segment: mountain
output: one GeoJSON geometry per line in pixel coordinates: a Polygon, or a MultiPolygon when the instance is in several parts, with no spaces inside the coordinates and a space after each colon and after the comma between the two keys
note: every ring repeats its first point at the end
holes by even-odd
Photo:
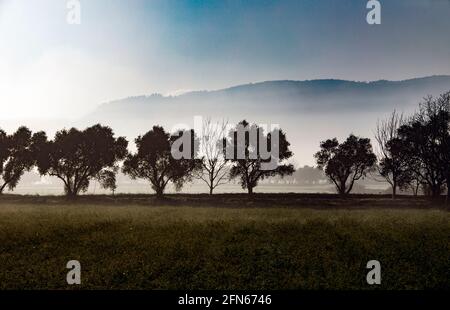
{"type": "Polygon", "coordinates": [[[278,124],[286,131],[295,154],[295,160],[300,164],[314,164],[312,154],[316,151],[321,140],[332,137],[344,138],[351,133],[372,138],[377,119],[386,117],[394,109],[408,113],[412,113],[423,98],[428,95],[437,95],[450,90],[450,76],[432,76],[399,81],[382,80],[370,82],[362,82],[330,79],[299,81],[270,81],[241,85],[219,90],[190,92],[177,96],[163,96],[158,94],[125,98],[102,104],[91,114],[82,120],[83,125],[100,122],[111,125],[119,134],[127,135],[131,140],[139,134],[143,134],[155,124],[160,124],[170,129],[179,124],[193,125],[193,117],[198,115],[215,119],[228,119],[232,124],[244,118],[251,122],[273,124],[278,124]]]}

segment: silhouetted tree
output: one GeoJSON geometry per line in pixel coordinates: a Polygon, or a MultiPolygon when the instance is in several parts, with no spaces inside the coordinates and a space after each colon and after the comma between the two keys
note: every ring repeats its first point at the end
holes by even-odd
{"type": "Polygon", "coordinates": [[[150,181],[153,190],[155,190],[157,197],[161,198],[167,185],[170,181],[175,185],[176,189],[181,189],[184,183],[191,180],[194,172],[201,167],[200,161],[194,158],[196,154],[195,145],[195,136],[192,130],[190,134],[191,139],[191,148],[189,158],[175,159],[171,151],[173,143],[185,133],[181,132],[178,136],[172,136],[159,126],[153,126],[155,127],[144,135],[138,137],[135,141],[138,151],[134,154],[129,154],[124,162],[123,168],[123,172],[129,175],[132,179],[141,178],[150,181]]]}
{"type": "Polygon", "coordinates": [[[340,195],[346,195],[350,193],[354,185],[354,182],[366,176],[367,172],[373,169],[376,162],[376,157],[372,150],[370,139],[357,137],[352,134],[348,137],[346,141],[340,144],[336,138],[324,141],[320,143],[321,150],[314,155],[316,159],[319,168],[324,169],[325,173],[335,185],[340,195]]]}
{"type": "MultiPolygon", "coordinates": [[[[389,152],[393,153],[395,158],[397,158],[398,162],[396,165],[398,173],[397,182],[399,189],[406,191],[410,190],[414,196],[418,195],[419,190],[424,183],[421,174],[417,173],[421,170],[421,163],[416,156],[409,156],[408,146],[403,142],[401,138],[398,137],[388,142],[389,152]]],[[[390,160],[383,160],[380,164],[380,169],[382,174],[385,166],[390,165],[390,160]]],[[[388,168],[388,171],[392,171],[392,168],[388,168]]]]}
{"type": "Polygon", "coordinates": [[[225,141],[227,153],[226,159],[232,161],[232,166],[230,170],[230,178],[239,178],[242,188],[247,189],[249,194],[253,194],[254,188],[258,185],[258,181],[268,177],[291,175],[295,170],[293,165],[284,162],[293,155],[289,148],[290,144],[287,140],[285,134],[280,128],[264,134],[264,129],[255,124],[250,125],[247,121],[243,120],[238,126],[229,132],[229,138],[225,141]],[[268,143],[264,146],[260,144],[265,142],[264,141],[268,143]],[[278,150],[278,154],[273,153],[278,150]],[[278,144],[277,141],[276,135],[278,136],[278,144]],[[250,137],[256,137],[254,140],[250,137]],[[227,155],[230,154],[231,158],[227,155]]]}
{"type": "Polygon", "coordinates": [[[7,186],[11,190],[15,188],[25,171],[29,171],[34,165],[34,157],[32,143],[32,132],[26,127],[20,127],[16,132],[11,135],[7,135],[4,131],[0,129],[0,174],[3,182],[0,185],[0,195],[4,190],[7,186]]]}
{"type": "Polygon", "coordinates": [[[104,188],[112,188],[115,184],[115,174],[118,168],[118,161],[123,160],[127,154],[127,142],[125,138],[121,137],[115,138],[111,128],[98,124],[81,131],[75,128],[61,130],[56,133],[54,140],[48,141],[46,136],[42,133],[36,137],[36,146],[38,155],[37,160],[37,165],[40,173],[56,177],[63,181],[66,195],[70,197],[76,197],[79,193],[87,190],[91,179],[97,179],[104,188]]]}
{"type": "Polygon", "coordinates": [[[227,182],[224,182],[228,179],[229,171],[228,163],[225,158],[225,155],[223,151],[223,139],[226,133],[227,122],[224,121],[220,124],[216,124],[212,123],[211,119],[206,119],[202,125],[202,131],[200,135],[200,147],[199,152],[203,157],[201,161],[202,168],[196,173],[196,177],[206,183],[209,189],[209,193],[212,195],[215,188],[227,182]]]}
{"type": "Polygon", "coordinates": [[[440,196],[444,185],[450,186],[450,137],[449,133],[450,111],[450,92],[441,95],[438,98],[428,97],[420,104],[420,111],[416,113],[410,123],[404,125],[399,128],[398,132],[405,154],[413,164],[410,168],[416,175],[420,176],[421,181],[425,184],[425,193],[428,193],[435,198],[440,196]]]}
{"type": "Polygon", "coordinates": [[[401,145],[396,139],[398,135],[398,128],[404,124],[404,119],[402,114],[398,114],[394,109],[394,111],[387,120],[378,121],[375,136],[378,146],[378,159],[379,163],[378,168],[378,173],[391,185],[392,191],[392,198],[396,197],[397,188],[402,187],[412,179],[407,166],[403,154],[401,145]]]}
{"type": "Polygon", "coordinates": [[[406,151],[405,153],[405,147],[401,139],[397,138],[393,138],[386,143],[384,153],[387,156],[381,158],[378,168],[379,172],[392,187],[392,197],[395,198],[397,188],[406,189],[409,185],[413,185],[418,180],[417,176],[414,172],[412,167],[418,164],[414,158],[410,157],[406,151]]]}
{"type": "Polygon", "coordinates": [[[104,189],[108,189],[111,190],[113,197],[117,188],[116,177],[118,170],[119,172],[119,168],[120,167],[116,166],[109,170],[104,170],[103,173],[99,174],[98,180],[101,185],[104,189]]]}

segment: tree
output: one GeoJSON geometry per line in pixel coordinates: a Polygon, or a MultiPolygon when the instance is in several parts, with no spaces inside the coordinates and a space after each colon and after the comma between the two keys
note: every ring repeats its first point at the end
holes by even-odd
{"type": "Polygon", "coordinates": [[[325,173],[335,185],[340,195],[346,195],[350,193],[356,181],[366,176],[367,172],[372,170],[376,162],[376,157],[372,150],[370,139],[357,137],[352,134],[341,145],[336,138],[324,141],[320,143],[321,150],[314,155],[316,159],[319,168],[324,170],[325,173]]]}
{"type": "Polygon", "coordinates": [[[99,174],[98,180],[101,185],[104,189],[108,189],[111,190],[113,197],[115,194],[115,192],[117,188],[116,177],[117,174],[119,170],[119,166],[115,166],[110,170],[104,170],[103,173],[99,174]]]}
{"type": "Polygon", "coordinates": [[[39,155],[37,158],[37,165],[40,173],[56,177],[63,181],[65,193],[69,197],[74,198],[81,192],[86,191],[92,179],[96,179],[105,188],[115,188],[115,177],[118,167],[118,161],[123,160],[127,154],[127,147],[128,143],[124,137],[115,138],[112,128],[98,124],[81,131],[75,128],[61,130],[56,133],[54,140],[48,141],[44,133],[42,133],[36,137],[36,147],[39,155]]]}
{"type": "Polygon", "coordinates": [[[228,179],[229,171],[228,163],[225,158],[225,155],[223,151],[223,139],[226,133],[227,123],[223,121],[220,125],[213,124],[209,118],[202,125],[202,131],[200,137],[200,146],[199,151],[202,156],[201,164],[202,168],[196,173],[196,177],[206,183],[209,189],[210,196],[215,188],[227,182],[224,181],[228,179]]]}
{"type": "Polygon", "coordinates": [[[13,135],[7,135],[4,131],[0,129],[0,173],[2,181],[0,185],[0,195],[4,190],[7,186],[11,190],[15,188],[25,171],[29,171],[34,165],[33,143],[32,134],[30,130],[26,127],[20,127],[13,135]]]}
{"type": "Polygon", "coordinates": [[[404,187],[406,183],[404,182],[409,182],[411,178],[410,171],[407,166],[406,158],[403,155],[401,143],[397,140],[398,132],[398,128],[404,124],[403,114],[399,114],[394,110],[388,119],[380,121],[378,121],[375,136],[378,146],[378,160],[380,164],[377,166],[379,174],[391,185],[392,191],[392,198],[395,199],[398,186],[399,187],[404,187]]]}
{"type": "Polygon", "coordinates": [[[251,125],[245,119],[229,132],[229,139],[223,142],[226,144],[226,158],[232,162],[230,173],[230,178],[239,178],[242,188],[246,189],[250,195],[253,193],[254,188],[258,185],[258,181],[268,177],[291,175],[295,170],[293,165],[284,162],[294,154],[289,150],[290,143],[287,141],[285,133],[280,129],[275,129],[265,134],[263,128],[255,124],[251,125]]]}
{"type": "MultiPolygon", "coordinates": [[[[135,141],[138,151],[134,154],[129,154],[124,162],[123,168],[123,172],[128,175],[133,179],[140,178],[150,181],[152,189],[155,190],[157,197],[161,198],[168,183],[171,182],[175,185],[176,189],[181,189],[184,183],[191,180],[196,170],[200,168],[200,161],[195,158],[195,147],[192,147],[189,158],[185,158],[175,159],[171,151],[174,142],[185,134],[195,139],[194,131],[186,132],[182,132],[177,136],[172,136],[159,126],[153,126],[155,127],[144,135],[138,137],[135,141]]],[[[194,141],[191,146],[195,145],[194,141]]]]}
{"type": "Polygon", "coordinates": [[[394,199],[396,192],[393,188],[397,187],[403,190],[410,188],[416,197],[419,188],[422,182],[420,176],[415,172],[420,165],[420,163],[416,157],[410,156],[406,146],[400,138],[396,137],[386,143],[386,152],[389,156],[381,159],[379,166],[379,173],[387,179],[389,178],[392,182],[393,194],[394,199]]]}
{"type": "Polygon", "coordinates": [[[414,196],[418,196],[420,186],[424,183],[423,182],[420,176],[412,171],[412,178],[409,183],[405,184],[403,188],[402,186],[401,189],[410,189],[414,196]]]}
{"type": "Polygon", "coordinates": [[[439,156],[438,156],[441,169],[441,173],[445,178],[445,182],[447,189],[446,201],[448,202],[450,195],[450,91],[435,98],[431,96],[427,97],[421,105],[421,109],[420,113],[422,121],[428,122],[428,126],[431,127],[431,131],[436,132],[436,139],[435,141],[438,145],[439,156]]]}
{"type": "Polygon", "coordinates": [[[401,140],[405,154],[413,164],[410,168],[415,174],[419,176],[426,190],[434,199],[441,195],[445,183],[449,189],[450,185],[450,136],[449,132],[450,112],[450,91],[436,98],[428,95],[421,104],[419,112],[415,114],[410,122],[400,127],[398,131],[398,135],[401,140]]]}
{"type": "Polygon", "coordinates": [[[399,130],[399,135],[403,148],[404,156],[409,158],[409,162],[414,163],[407,168],[419,177],[426,189],[425,194],[429,193],[434,198],[440,196],[445,179],[445,177],[438,162],[439,152],[438,153],[436,143],[432,141],[434,139],[430,127],[417,121],[415,121],[410,124],[402,126],[399,130]]]}

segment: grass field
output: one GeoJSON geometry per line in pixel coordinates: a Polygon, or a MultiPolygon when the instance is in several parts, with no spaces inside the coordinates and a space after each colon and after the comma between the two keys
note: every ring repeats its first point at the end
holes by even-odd
{"type": "Polygon", "coordinates": [[[426,202],[406,198],[393,202],[388,198],[363,197],[341,200],[335,197],[307,195],[261,195],[251,200],[239,195],[222,195],[212,199],[207,196],[181,196],[161,202],[138,196],[84,198],[74,203],[68,203],[58,197],[27,197],[7,196],[0,199],[0,289],[74,289],[66,284],[66,263],[70,260],[80,260],[82,268],[82,284],[75,289],[375,289],[450,289],[450,212],[428,206],[426,202]],[[382,268],[382,285],[375,287],[366,284],[366,262],[373,259],[380,260],[382,268]]]}

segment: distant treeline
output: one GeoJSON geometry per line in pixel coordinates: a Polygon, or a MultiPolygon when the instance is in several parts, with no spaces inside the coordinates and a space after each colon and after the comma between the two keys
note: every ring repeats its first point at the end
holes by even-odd
{"type": "MultiPolygon", "coordinates": [[[[271,176],[293,174],[294,166],[283,162],[292,156],[285,134],[279,129],[279,142],[277,158],[264,158],[258,154],[256,158],[253,149],[260,147],[247,134],[243,141],[236,139],[238,126],[242,126],[258,133],[262,133],[264,139],[270,141],[272,132],[264,133],[259,126],[243,121],[224,135],[225,126],[217,127],[208,120],[204,125],[201,133],[197,134],[191,130],[181,131],[172,135],[159,126],[154,126],[151,130],[135,139],[137,151],[133,153],[128,152],[128,141],[123,137],[115,137],[113,130],[109,127],[97,124],[80,131],[75,128],[59,130],[50,141],[44,131],[33,133],[27,128],[22,126],[10,136],[0,129],[0,174],[3,181],[0,187],[0,193],[7,187],[11,190],[15,188],[24,173],[36,167],[40,175],[46,175],[58,178],[63,182],[65,194],[69,197],[74,197],[87,190],[90,182],[95,179],[106,189],[110,189],[113,193],[116,189],[116,177],[119,170],[133,179],[146,179],[158,196],[162,196],[167,185],[171,182],[178,189],[195,178],[202,180],[208,185],[211,195],[216,187],[231,179],[238,179],[241,185],[251,194],[260,180],[271,176]],[[172,152],[175,143],[187,133],[195,140],[190,156],[176,159],[172,152]],[[226,158],[224,149],[231,145],[237,150],[245,149],[243,157],[226,158]],[[276,160],[274,169],[264,169],[263,164],[276,160]],[[202,156],[195,156],[200,152],[202,156]]],[[[181,154],[185,146],[181,145],[181,154]]]]}
{"type": "Polygon", "coordinates": [[[341,145],[336,138],[324,141],[320,144],[321,150],[314,155],[318,165],[335,185],[339,194],[345,195],[351,192],[355,181],[365,177],[368,172],[376,171],[392,186],[392,196],[395,198],[398,189],[410,189],[416,196],[419,191],[434,198],[439,197],[447,188],[447,200],[450,194],[450,91],[437,97],[427,96],[419,105],[418,111],[413,115],[406,117],[394,111],[389,118],[378,122],[375,133],[378,150],[377,156],[373,152],[369,139],[357,137],[352,134],[341,145]]]}
{"type": "Polygon", "coordinates": [[[91,181],[96,179],[105,189],[116,190],[116,177],[119,170],[133,179],[146,179],[158,196],[162,196],[168,184],[172,183],[178,189],[194,179],[202,180],[208,186],[210,195],[219,186],[235,178],[250,195],[261,180],[271,177],[297,176],[310,184],[317,184],[323,181],[325,175],[341,195],[348,195],[354,188],[355,182],[374,172],[391,185],[393,198],[399,189],[412,191],[416,196],[419,191],[432,197],[438,197],[446,190],[449,198],[450,176],[450,91],[435,98],[430,96],[420,103],[418,112],[408,118],[394,111],[389,118],[378,122],[375,133],[377,145],[377,155],[373,150],[370,139],[351,135],[342,144],[335,138],[320,142],[320,150],[314,155],[319,169],[306,166],[296,171],[288,161],[293,156],[285,133],[280,129],[275,133],[279,136],[276,159],[272,155],[268,158],[260,155],[260,140],[253,141],[249,137],[252,131],[271,142],[274,131],[265,133],[260,126],[243,121],[230,130],[225,122],[219,126],[206,119],[200,133],[189,129],[172,135],[159,126],[154,126],[151,130],[135,139],[136,153],[128,152],[128,141],[123,137],[115,137],[113,130],[109,127],[98,124],[81,130],[75,128],[59,130],[51,141],[43,131],[32,133],[27,127],[21,127],[10,136],[0,129],[0,173],[1,177],[0,194],[7,187],[11,190],[15,188],[24,173],[36,167],[40,175],[54,176],[63,182],[66,195],[72,198],[86,191],[91,181]],[[171,152],[175,142],[188,131],[191,135],[193,142],[192,156],[175,158],[171,152]],[[244,157],[227,157],[224,150],[230,145],[236,150],[243,150],[244,157]],[[242,142],[236,138],[242,126],[248,130],[242,142]],[[265,169],[264,164],[275,162],[273,169],[265,169]]]}

